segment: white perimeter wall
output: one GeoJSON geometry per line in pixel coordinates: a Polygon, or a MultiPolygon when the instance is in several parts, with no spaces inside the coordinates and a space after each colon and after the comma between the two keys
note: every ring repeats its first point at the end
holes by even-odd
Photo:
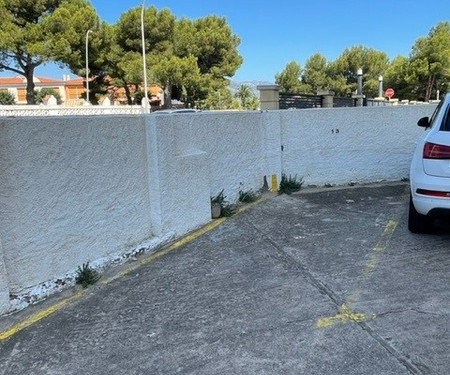
{"type": "Polygon", "coordinates": [[[422,105],[420,106],[394,106],[303,110],[299,116],[298,111],[279,111],[281,126],[281,143],[284,147],[282,170],[286,173],[304,177],[306,184],[342,184],[352,182],[372,182],[380,180],[398,180],[409,176],[409,166],[416,140],[425,130],[416,126],[418,118],[431,115],[436,105],[422,105]]]}
{"type": "Polygon", "coordinates": [[[432,115],[435,105],[416,106],[296,110],[259,112],[209,112],[190,114],[135,116],[103,116],[12,118],[0,118],[0,313],[10,310],[9,294],[19,294],[26,289],[71,273],[81,264],[129,251],[147,240],[170,235],[179,236],[210,221],[210,197],[222,191],[232,203],[237,199],[239,190],[260,189],[266,176],[270,188],[272,174],[280,177],[282,172],[304,178],[306,184],[335,184],[399,179],[408,176],[408,168],[415,141],[423,130],[415,125],[419,117],[432,115]]]}

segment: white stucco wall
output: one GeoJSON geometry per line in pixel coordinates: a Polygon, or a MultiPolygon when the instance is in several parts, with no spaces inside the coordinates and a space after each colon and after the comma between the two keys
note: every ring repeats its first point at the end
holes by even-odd
{"type": "Polygon", "coordinates": [[[0,119],[0,163],[2,170],[2,177],[0,181],[0,237],[2,242],[10,292],[15,293],[23,289],[56,277],[60,277],[88,260],[92,261],[124,250],[151,236],[150,205],[147,183],[146,150],[143,117],[118,116],[109,118],[79,117],[60,117],[0,119]]]}
{"type": "Polygon", "coordinates": [[[416,125],[419,118],[433,113],[435,105],[420,105],[416,106],[398,106],[300,110],[280,111],[281,123],[281,141],[284,149],[282,157],[283,163],[282,169],[284,173],[303,177],[306,184],[343,184],[351,182],[371,182],[381,180],[398,180],[409,176],[409,166],[416,140],[424,130],[416,125]]]}
{"type": "Polygon", "coordinates": [[[435,105],[417,106],[323,109],[254,112],[206,112],[183,114],[136,116],[128,115],[0,118],[0,314],[8,309],[10,293],[15,294],[44,282],[62,277],[84,263],[127,252],[145,241],[182,235],[210,221],[210,198],[223,190],[230,202],[237,200],[239,190],[262,188],[265,176],[270,188],[272,175],[280,176],[282,172],[304,178],[306,185],[339,184],[399,179],[408,176],[408,168],[415,141],[424,130],[416,126],[418,119],[433,112],[435,105]]]}
{"type": "Polygon", "coordinates": [[[0,315],[8,311],[9,305],[9,291],[8,280],[6,271],[6,267],[4,262],[3,251],[1,240],[1,237],[0,239],[0,315]]]}
{"type": "Polygon", "coordinates": [[[167,130],[165,137],[171,139],[171,147],[175,155],[202,152],[206,152],[210,195],[215,196],[223,189],[225,194],[231,202],[237,199],[239,190],[258,189],[262,187],[265,173],[265,156],[264,142],[266,130],[262,122],[263,114],[259,112],[204,112],[187,115],[179,114],[154,116],[161,125],[167,130]]]}

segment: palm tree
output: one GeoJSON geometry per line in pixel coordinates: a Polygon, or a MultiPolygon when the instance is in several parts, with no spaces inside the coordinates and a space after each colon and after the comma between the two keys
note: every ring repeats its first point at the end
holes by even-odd
{"type": "Polygon", "coordinates": [[[255,95],[253,91],[249,85],[243,84],[238,88],[238,89],[235,94],[235,97],[239,99],[241,103],[241,107],[244,109],[246,108],[247,104],[255,95]]]}

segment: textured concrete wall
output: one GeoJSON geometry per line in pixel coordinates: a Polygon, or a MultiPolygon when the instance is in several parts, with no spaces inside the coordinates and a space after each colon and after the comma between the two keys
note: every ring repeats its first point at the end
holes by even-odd
{"type": "Polygon", "coordinates": [[[151,236],[150,203],[147,185],[146,150],[143,118],[127,116],[101,119],[92,117],[42,118],[0,119],[0,162],[2,173],[0,184],[0,237],[2,242],[10,292],[15,293],[23,289],[57,277],[61,277],[83,263],[120,252],[151,236]]]}
{"type": "Polygon", "coordinates": [[[435,106],[417,106],[299,110],[255,112],[225,112],[138,116],[94,116],[22,118],[0,118],[0,313],[8,310],[9,293],[17,294],[30,287],[62,277],[84,263],[126,252],[146,240],[181,235],[210,221],[210,198],[222,190],[232,203],[237,199],[239,190],[258,189],[263,186],[265,176],[269,187],[285,173],[304,177],[306,184],[332,184],[399,179],[408,175],[408,168],[415,142],[423,130],[415,125],[419,118],[431,114],[435,106]]]}
{"type": "Polygon", "coordinates": [[[418,119],[433,112],[435,105],[423,105],[419,106],[403,106],[321,109],[280,111],[281,131],[281,141],[284,149],[282,157],[283,163],[282,169],[285,173],[303,177],[306,184],[343,184],[351,182],[371,182],[381,180],[399,180],[409,175],[409,165],[416,141],[424,130],[416,125],[418,119]]]}
{"type": "Polygon", "coordinates": [[[8,310],[9,306],[9,289],[6,268],[4,261],[2,244],[0,238],[0,315],[8,310]]]}
{"type": "Polygon", "coordinates": [[[208,183],[211,195],[216,195],[223,189],[226,196],[231,200],[237,199],[239,190],[258,189],[263,186],[263,175],[272,172],[264,169],[264,157],[265,153],[264,146],[265,129],[262,122],[263,114],[259,112],[228,112],[214,113],[205,112],[187,116],[179,114],[168,116],[156,116],[158,123],[162,125],[166,132],[164,139],[171,139],[170,145],[174,154],[179,155],[202,152],[206,152],[207,164],[208,183]]]}

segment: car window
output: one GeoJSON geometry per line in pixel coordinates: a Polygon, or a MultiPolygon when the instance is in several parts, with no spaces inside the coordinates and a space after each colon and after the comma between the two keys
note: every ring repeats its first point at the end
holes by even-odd
{"type": "Polygon", "coordinates": [[[448,105],[446,111],[442,124],[440,130],[443,131],[450,131],[450,105],[448,105]]]}
{"type": "Polygon", "coordinates": [[[445,100],[441,100],[438,105],[435,109],[429,121],[429,127],[433,128],[432,127],[436,124],[434,124],[436,117],[440,110],[443,105],[444,101],[445,100]]]}

